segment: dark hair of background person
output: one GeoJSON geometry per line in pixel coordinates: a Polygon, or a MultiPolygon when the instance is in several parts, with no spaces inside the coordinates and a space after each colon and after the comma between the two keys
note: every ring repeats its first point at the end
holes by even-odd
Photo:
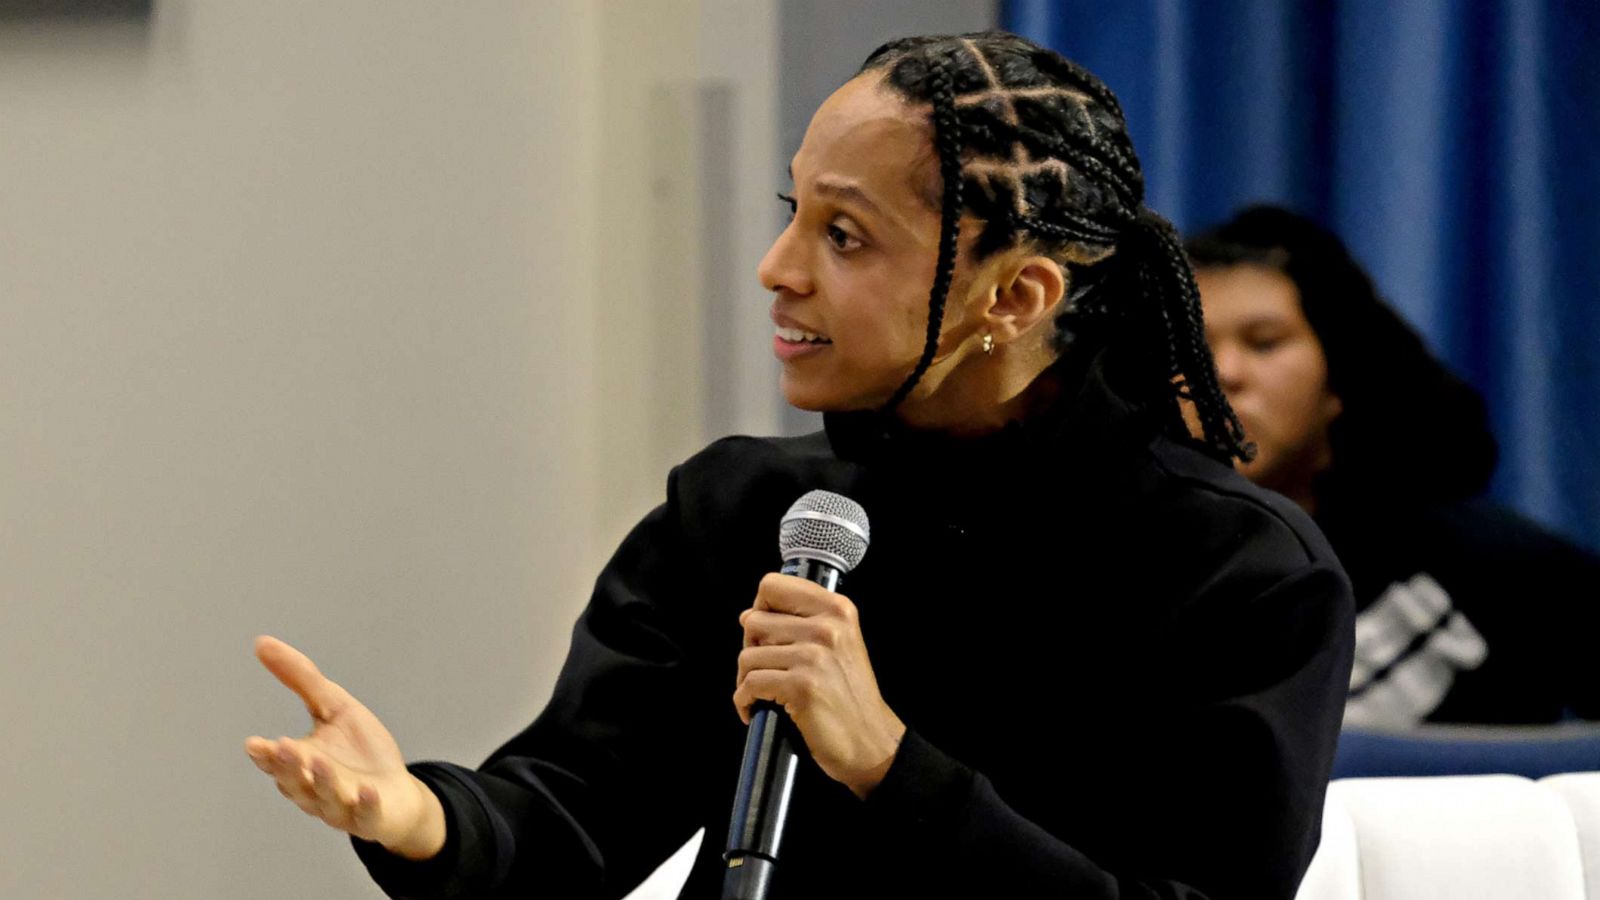
{"type": "Polygon", "coordinates": [[[1244,209],[1225,222],[1191,237],[1185,245],[1195,269],[1255,265],[1282,273],[1294,284],[1304,313],[1326,357],[1329,389],[1342,400],[1342,412],[1330,426],[1332,465],[1314,484],[1318,502],[1344,503],[1363,498],[1422,506],[1464,500],[1484,492],[1499,456],[1481,395],[1432,355],[1419,335],[1380,297],[1369,275],[1357,264],[1338,237],[1305,216],[1275,206],[1259,205],[1244,209]]]}
{"type": "Polygon", "coordinates": [[[1068,277],[1067,296],[1057,320],[1057,351],[1080,359],[1101,348],[1117,347],[1112,375],[1132,403],[1161,417],[1168,434],[1190,441],[1178,399],[1192,400],[1202,427],[1202,445],[1222,460],[1250,457],[1241,426],[1219,386],[1204,332],[1194,277],[1172,225],[1143,205],[1144,179],[1117,99],[1097,77],[1056,53],[1007,32],[984,32],[965,35],[905,38],[885,44],[870,55],[860,71],[886,70],[886,85],[908,100],[931,105],[941,184],[928,189],[929,202],[941,212],[941,236],[925,348],[916,368],[885,407],[890,411],[904,399],[932,362],[955,263],[961,213],[966,210],[985,222],[973,250],[979,260],[1001,250],[1024,244],[1063,263],[1068,277]]]}

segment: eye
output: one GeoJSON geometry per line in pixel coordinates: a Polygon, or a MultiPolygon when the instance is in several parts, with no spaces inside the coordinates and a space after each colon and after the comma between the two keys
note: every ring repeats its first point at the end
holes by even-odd
{"type": "Polygon", "coordinates": [[[792,221],[797,211],[797,203],[794,197],[779,192],[776,197],[788,206],[789,210],[789,220],[792,221]]]}
{"type": "Polygon", "coordinates": [[[831,224],[826,228],[829,240],[838,251],[847,252],[857,249],[862,245],[862,241],[852,235],[837,225],[831,224]]]}
{"type": "Polygon", "coordinates": [[[1256,353],[1262,354],[1269,353],[1277,349],[1283,344],[1283,338],[1274,336],[1272,337],[1261,337],[1253,338],[1247,341],[1247,345],[1250,350],[1256,353]]]}

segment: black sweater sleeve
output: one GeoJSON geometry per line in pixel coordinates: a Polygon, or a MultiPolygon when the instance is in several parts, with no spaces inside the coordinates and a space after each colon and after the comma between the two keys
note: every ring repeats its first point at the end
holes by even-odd
{"type": "MultiPolygon", "coordinates": [[[[1174,670],[1188,670],[1190,687],[1159,715],[1139,741],[1149,762],[1143,782],[1118,786],[1143,820],[1137,846],[1128,847],[1123,858],[1136,861],[1103,865],[1014,812],[986,777],[956,761],[909,730],[887,776],[866,802],[890,832],[904,835],[916,868],[928,868],[929,880],[952,888],[952,896],[1115,898],[1292,898],[1318,844],[1322,806],[1348,677],[1353,644],[1351,594],[1342,572],[1332,565],[1314,565],[1284,579],[1245,603],[1197,604],[1202,620],[1184,625],[1191,653],[1177,653],[1174,670]]],[[[1073,733],[1034,739],[1086,740],[1126,738],[1073,733]]]]}
{"type": "Polygon", "coordinates": [[[356,851],[382,889],[393,898],[620,897],[690,837],[695,828],[692,797],[707,785],[706,759],[683,736],[707,733],[706,718],[716,712],[731,716],[724,692],[688,688],[693,648],[685,647],[678,615],[692,588],[685,576],[675,470],[669,481],[668,499],[633,530],[600,575],[592,599],[574,628],[571,648],[549,704],[533,724],[494,753],[478,770],[434,762],[412,764],[411,771],[439,795],[447,816],[447,843],[437,857],[419,864],[391,855],[375,844],[355,840],[356,851]],[[706,697],[708,702],[689,706],[685,697],[706,697]]]}

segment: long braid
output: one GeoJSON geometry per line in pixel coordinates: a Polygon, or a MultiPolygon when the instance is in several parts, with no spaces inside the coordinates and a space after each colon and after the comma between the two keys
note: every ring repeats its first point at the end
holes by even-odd
{"type": "Polygon", "coordinates": [[[1173,374],[1182,378],[1181,395],[1193,402],[1205,434],[1219,451],[1230,452],[1236,446],[1248,457],[1253,457],[1253,449],[1245,443],[1243,426],[1222,392],[1211,353],[1203,338],[1204,328],[1201,303],[1192,270],[1175,231],[1168,221],[1146,209],[1140,221],[1153,236],[1166,277],[1155,280],[1161,292],[1155,300],[1165,312],[1169,327],[1168,334],[1169,356],[1173,362],[1173,374]],[[1223,436],[1227,440],[1218,442],[1214,436],[1223,436]],[[1173,328],[1173,320],[1182,324],[1173,328]]]}
{"type": "Polygon", "coordinates": [[[1222,393],[1207,344],[1192,271],[1170,224],[1143,205],[1144,179],[1117,99],[1105,84],[1079,65],[1014,35],[991,32],[954,37],[921,37],[888,43],[870,55],[862,70],[887,69],[886,84],[912,100],[931,103],[942,183],[940,245],[924,350],[913,371],[884,409],[891,412],[904,400],[932,363],[954,270],[960,215],[969,208],[984,224],[973,250],[976,260],[1023,242],[1057,258],[1068,269],[1068,296],[1057,318],[1057,347],[1063,354],[1081,342],[1088,348],[1116,346],[1129,361],[1130,401],[1168,413],[1168,428],[1186,435],[1181,404],[1192,403],[1201,428],[1200,442],[1222,457],[1252,458],[1238,418],[1222,393]]]}
{"type": "Polygon", "coordinates": [[[884,413],[890,413],[900,405],[926,372],[937,352],[943,316],[955,268],[963,203],[963,179],[961,171],[962,127],[956,114],[954,87],[948,59],[937,54],[929,62],[929,77],[932,90],[934,141],[939,158],[942,192],[940,238],[934,279],[930,293],[928,323],[923,351],[912,373],[898,388],[884,407],[884,413]]]}

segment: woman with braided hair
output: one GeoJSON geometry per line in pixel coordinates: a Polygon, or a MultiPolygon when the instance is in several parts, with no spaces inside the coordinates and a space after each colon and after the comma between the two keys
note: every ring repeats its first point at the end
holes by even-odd
{"type": "Polygon", "coordinates": [[[793,218],[759,268],[773,301],[782,390],[793,405],[824,412],[824,431],[794,439],[725,438],[673,470],[666,498],[628,537],[601,574],[548,708],[479,768],[405,761],[373,715],[286,644],[261,638],[257,655],[307,702],[316,726],[306,739],[249,739],[246,750],[299,807],[348,833],[379,885],[393,897],[622,897],[700,827],[708,831],[681,897],[717,897],[725,866],[720,854],[746,724],[756,701],[781,704],[805,743],[772,897],[1292,897],[1317,845],[1321,806],[1351,660],[1351,598],[1345,577],[1317,530],[1296,506],[1234,474],[1229,463],[1250,453],[1212,372],[1192,276],[1169,224],[1143,206],[1141,173],[1114,96],[1095,77],[1057,55],[1010,34],[905,39],[882,47],[817,112],[791,165],[793,218]],[[856,499],[871,516],[872,548],[837,594],[773,571],[772,526],[799,494],[819,487],[856,499]]]}

